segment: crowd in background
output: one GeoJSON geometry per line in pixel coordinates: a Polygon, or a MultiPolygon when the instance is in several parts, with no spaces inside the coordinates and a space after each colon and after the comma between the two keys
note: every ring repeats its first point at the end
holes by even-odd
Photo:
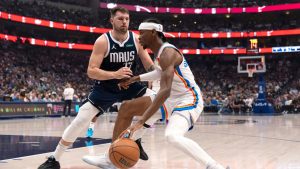
{"type": "Polygon", "coordinates": [[[76,90],[75,100],[79,101],[86,97],[86,95],[90,88],[89,81],[86,75],[86,67],[88,63],[89,53],[74,52],[66,50],[52,49],[54,48],[35,47],[30,45],[8,42],[10,41],[0,41],[0,49],[1,59],[0,61],[1,65],[6,65],[0,67],[0,79],[1,83],[0,94],[2,96],[10,97],[14,101],[62,101],[62,94],[67,82],[70,82],[76,90]],[[25,93],[27,97],[23,97],[25,93]]]}
{"type": "Polygon", "coordinates": [[[0,11],[7,12],[19,15],[38,18],[43,19],[60,22],[66,23],[70,23],[84,25],[94,25],[96,24],[91,16],[91,12],[89,11],[80,10],[80,8],[74,9],[59,8],[54,6],[48,6],[46,2],[47,1],[25,1],[15,0],[13,1],[0,1],[0,11]]]}
{"type": "MultiPolygon", "coordinates": [[[[162,21],[165,31],[170,32],[223,32],[242,31],[246,32],[260,30],[294,29],[300,27],[300,18],[293,10],[288,14],[280,12],[274,13],[257,14],[241,15],[231,15],[228,19],[223,15],[205,15],[205,17],[199,17],[196,15],[158,15],[157,17],[162,21]]],[[[53,6],[47,6],[47,1],[23,1],[17,0],[6,2],[0,1],[0,11],[4,11],[21,15],[45,19],[54,21],[100,27],[111,28],[111,24],[109,21],[109,10],[99,8],[98,15],[98,20],[93,19],[93,15],[90,11],[86,11],[72,8],[64,9],[53,6]],[[33,8],[32,6],[38,6],[33,8]]],[[[100,34],[74,31],[67,31],[42,27],[4,20],[0,20],[0,33],[18,36],[30,37],[61,42],[91,44],[93,44],[100,34]]],[[[247,47],[247,39],[243,38],[230,38],[218,39],[172,39],[171,42],[176,44],[180,48],[194,48],[203,49],[226,48],[243,48],[247,47]]],[[[260,40],[259,47],[293,46],[297,46],[300,42],[300,38],[296,37],[285,36],[283,37],[268,37],[260,40]]],[[[152,16],[152,14],[131,12],[130,30],[137,30],[138,25],[145,19],[152,16]]],[[[66,0],[66,2],[72,2],[72,0],[66,0]]]]}
{"type": "MultiPolygon", "coordinates": [[[[74,101],[82,101],[92,87],[93,81],[89,79],[86,74],[86,70],[89,56],[89,52],[84,52],[58,49],[41,47],[37,47],[26,44],[13,43],[8,41],[0,41],[1,65],[5,65],[0,68],[0,79],[1,83],[0,94],[0,99],[4,96],[9,97],[14,101],[34,101],[50,102],[63,101],[63,91],[66,83],[70,83],[75,90],[74,101]]],[[[244,107],[251,106],[253,102],[257,97],[258,91],[258,74],[251,78],[247,77],[247,74],[237,74],[237,63],[236,59],[224,61],[224,56],[215,57],[207,56],[197,57],[196,55],[186,56],[191,67],[196,79],[202,90],[206,107],[221,105],[238,108],[237,112],[241,112],[244,107]]],[[[285,57],[279,56],[267,59],[267,71],[265,75],[266,83],[266,91],[268,101],[280,109],[288,103],[294,104],[296,108],[299,107],[300,91],[300,59],[296,56],[285,57]]]]}
{"type": "MultiPolygon", "coordinates": [[[[235,31],[244,31],[267,30],[289,29],[299,27],[300,20],[296,12],[290,10],[288,13],[284,12],[274,13],[265,13],[264,15],[256,14],[250,14],[246,18],[244,14],[240,15],[205,15],[205,17],[199,17],[199,15],[175,15],[169,14],[159,15],[159,17],[165,26],[166,31],[196,32],[215,32],[224,31],[228,32],[235,31]],[[277,20],[279,16],[281,19],[277,20]]],[[[50,6],[46,2],[48,1],[37,1],[29,2],[17,0],[13,1],[0,1],[0,11],[7,12],[24,16],[33,17],[54,21],[66,23],[101,27],[110,28],[111,26],[109,22],[109,10],[98,8],[98,12],[93,13],[91,9],[89,10],[80,9],[80,5],[78,8],[71,8],[54,6],[50,6]]],[[[149,17],[154,17],[148,13],[143,13],[131,12],[131,28],[136,30],[140,22],[149,17]]],[[[132,2],[137,3],[134,1],[126,1],[127,3],[132,2]]]]}
{"type": "MultiPolygon", "coordinates": [[[[92,87],[93,81],[87,78],[86,71],[90,52],[67,50],[32,46],[27,43],[21,43],[20,38],[16,43],[0,40],[0,64],[5,66],[0,66],[0,100],[22,101],[41,102],[52,102],[63,101],[63,90],[69,82],[75,90],[74,101],[82,101],[92,87]]],[[[206,107],[219,110],[218,106],[229,107],[231,111],[238,112],[249,111],[258,94],[258,77],[249,78],[244,74],[238,74],[236,69],[237,63],[236,59],[230,59],[225,62],[223,57],[236,57],[234,56],[221,56],[217,57],[192,55],[187,57],[198,83],[202,89],[206,107]]],[[[158,15],[164,26],[165,31],[197,32],[244,31],[287,29],[299,28],[300,20],[297,13],[292,12],[283,12],[246,15],[208,15],[204,17],[197,17],[197,15],[158,15]]],[[[60,1],[54,0],[50,2],[77,5],[79,8],[67,8],[51,6],[44,0],[23,1],[17,0],[15,1],[0,1],[0,11],[55,21],[67,23],[110,28],[109,17],[109,11],[99,8],[96,13],[86,9],[89,5],[84,5],[87,1],[66,0],[60,1]],[[95,20],[95,15],[100,18],[95,20]],[[81,10],[80,6],[86,8],[81,10]]],[[[265,76],[267,87],[267,100],[280,110],[285,109],[292,110],[300,107],[300,59],[296,56],[285,57],[281,56],[269,56],[267,62],[267,72],[265,76]]],[[[92,44],[99,35],[96,34],[50,29],[3,20],[0,20],[0,33],[73,43],[83,43],[92,44]]],[[[283,3],[279,1],[259,1],[259,4],[249,0],[235,1],[216,0],[212,1],[204,0],[172,1],[148,1],[142,0],[143,5],[156,6],[206,7],[225,7],[224,4],[234,7],[243,6],[257,6],[283,3]]],[[[179,48],[196,48],[203,49],[226,48],[246,48],[248,39],[233,39],[168,39],[179,48]]],[[[266,37],[260,39],[259,47],[286,46],[294,46],[300,43],[300,37],[283,36],[285,37],[266,37]]],[[[131,12],[131,19],[130,28],[136,30],[140,23],[151,14],[131,12]]],[[[130,4],[136,1],[115,1],[111,2],[130,4]]],[[[284,1],[289,4],[295,1],[284,1]]]]}

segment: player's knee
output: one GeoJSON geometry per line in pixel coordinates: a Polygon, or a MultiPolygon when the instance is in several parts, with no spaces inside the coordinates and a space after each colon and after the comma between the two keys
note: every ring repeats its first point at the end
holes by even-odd
{"type": "Polygon", "coordinates": [[[74,142],[79,135],[81,131],[87,127],[91,120],[92,119],[90,119],[86,117],[81,116],[77,116],[72,122],[66,129],[63,134],[62,139],[63,140],[70,143],[74,142]]]}
{"type": "Polygon", "coordinates": [[[130,112],[130,101],[123,101],[120,107],[118,114],[119,117],[124,118],[128,118],[132,117],[131,113],[130,112]]]}
{"type": "Polygon", "coordinates": [[[165,133],[165,137],[166,137],[168,143],[173,144],[177,144],[179,141],[178,137],[180,137],[174,133],[165,133]]]}

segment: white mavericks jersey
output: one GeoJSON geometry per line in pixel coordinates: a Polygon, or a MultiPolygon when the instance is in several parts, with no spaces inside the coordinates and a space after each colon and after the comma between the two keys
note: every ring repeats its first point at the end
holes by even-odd
{"type": "MultiPolygon", "coordinates": [[[[170,102],[175,106],[171,106],[169,112],[177,111],[190,110],[196,108],[200,106],[201,108],[203,105],[203,101],[201,92],[199,87],[196,83],[192,71],[191,71],[189,66],[181,52],[173,45],[168,43],[164,43],[161,47],[158,52],[157,59],[155,60],[155,64],[159,64],[160,55],[165,48],[173,48],[179,52],[183,58],[183,59],[182,63],[178,66],[176,68],[174,74],[174,78],[172,84],[171,92],[170,96],[166,102],[170,102]]],[[[158,68],[158,66],[155,67],[158,68]]]]}

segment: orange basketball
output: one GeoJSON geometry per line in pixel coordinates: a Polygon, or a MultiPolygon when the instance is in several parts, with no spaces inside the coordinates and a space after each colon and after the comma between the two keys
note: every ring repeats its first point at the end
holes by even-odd
{"type": "Polygon", "coordinates": [[[109,157],[111,161],[115,166],[119,168],[126,169],[134,166],[137,162],[139,160],[140,152],[139,148],[135,141],[131,140],[133,139],[125,138],[120,138],[113,142],[109,150],[109,157]]]}

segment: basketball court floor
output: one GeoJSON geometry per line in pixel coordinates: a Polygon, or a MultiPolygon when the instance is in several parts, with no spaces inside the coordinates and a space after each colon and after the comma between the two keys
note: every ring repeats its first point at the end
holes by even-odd
{"type": "MultiPolygon", "coordinates": [[[[196,124],[194,129],[186,135],[193,139],[201,145],[207,152],[224,166],[228,165],[233,169],[300,169],[300,114],[290,115],[272,116],[202,116],[196,124]]],[[[0,120],[0,169],[36,169],[55,148],[63,131],[74,118],[38,118],[34,119],[24,119],[0,120]]],[[[143,139],[143,144],[146,151],[150,157],[149,161],[139,161],[137,165],[132,168],[139,169],[204,169],[205,167],[176,149],[168,145],[164,137],[164,125],[158,124],[149,130],[143,139]]],[[[87,140],[84,133],[62,157],[61,164],[61,169],[92,169],[97,168],[84,163],[81,159],[85,154],[96,155],[104,152],[108,149],[114,123],[110,122],[113,118],[112,115],[103,115],[97,122],[95,133],[95,138],[91,140],[87,140]]]]}

